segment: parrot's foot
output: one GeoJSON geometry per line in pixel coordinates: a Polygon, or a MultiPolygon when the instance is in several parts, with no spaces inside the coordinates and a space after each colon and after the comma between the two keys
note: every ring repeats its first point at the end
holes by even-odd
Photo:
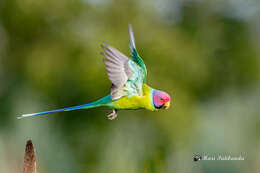
{"type": "Polygon", "coordinates": [[[110,120],[112,120],[116,118],[117,116],[117,110],[113,109],[113,112],[108,115],[107,118],[110,120]]]}

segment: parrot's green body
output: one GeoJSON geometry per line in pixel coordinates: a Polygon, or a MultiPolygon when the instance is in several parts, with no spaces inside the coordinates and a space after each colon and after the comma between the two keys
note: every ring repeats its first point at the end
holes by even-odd
{"type": "Polygon", "coordinates": [[[105,57],[104,62],[106,66],[107,73],[109,78],[112,83],[110,94],[98,100],[88,104],[87,104],[49,111],[29,114],[25,114],[18,118],[42,115],[44,114],[81,109],[86,109],[104,106],[113,109],[112,113],[108,115],[108,118],[112,120],[117,116],[117,110],[126,109],[145,109],[153,111],[163,108],[168,108],[170,103],[170,97],[167,93],[154,89],[150,87],[146,84],[147,76],[147,70],[145,65],[142,59],[138,54],[135,45],[134,37],[131,25],[129,25],[130,43],[129,44],[132,56],[132,60],[114,48],[104,43],[105,46],[101,45],[105,53],[100,53],[105,57]]]}
{"type": "Polygon", "coordinates": [[[147,84],[143,84],[143,96],[136,96],[128,97],[126,96],[118,100],[114,101],[111,102],[112,108],[115,109],[138,109],[142,108],[153,111],[156,110],[158,110],[154,107],[151,97],[152,99],[152,93],[153,89],[148,86],[147,84]]]}
{"type": "Polygon", "coordinates": [[[112,100],[111,97],[111,95],[106,96],[102,98],[101,99],[89,104],[82,108],[85,109],[97,107],[104,106],[109,107],[109,108],[118,110],[123,109],[147,109],[153,111],[157,109],[153,106],[153,105],[151,97],[152,97],[152,93],[153,89],[146,84],[143,84],[143,96],[133,96],[131,97],[125,96],[121,98],[116,100],[112,100]]]}

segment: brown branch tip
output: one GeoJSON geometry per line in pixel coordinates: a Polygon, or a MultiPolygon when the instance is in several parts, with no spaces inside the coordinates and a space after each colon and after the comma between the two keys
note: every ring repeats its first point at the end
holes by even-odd
{"type": "Polygon", "coordinates": [[[32,141],[33,140],[28,140],[26,144],[24,159],[24,168],[23,173],[38,173],[36,167],[36,157],[33,144],[32,141]]]}

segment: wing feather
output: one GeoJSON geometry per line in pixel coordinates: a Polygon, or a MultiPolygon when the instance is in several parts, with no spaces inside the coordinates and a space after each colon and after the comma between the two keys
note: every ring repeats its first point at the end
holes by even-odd
{"type": "Polygon", "coordinates": [[[135,42],[134,34],[133,31],[132,26],[133,25],[129,24],[129,31],[130,41],[129,46],[131,50],[131,54],[134,48],[135,49],[136,49],[135,42]]]}
{"type": "Polygon", "coordinates": [[[114,63],[113,62],[108,60],[104,60],[104,64],[105,63],[108,76],[112,83],[117,86],[123,86],[124,84],[128,79],[128,77],[124,71],[124,67],[121,65],[123,64],[119,65],[118,65],[114,63]]]}
{"type": "Polygon", "coordinates": [[[131,60],[123,54],[114,48],[105,43],[101,46],[104,51],[104,52],[100,53],[107,58],[105,60],[104,58],[105,67],[106,65],[107,74],[109,78],[112,83],[111,92],[110,91],[112,99],[117,99],[125,95],[125,92],[123,92],[123,87],[128,80],[133,74],[133,72],[129,66],[128,63],[131,60]]]}
{"type": "Polygon", "coordinates": [[[136,49],[135,42],[134,34],[133,31],[132,26],[133,25],[129,24],[129,34],[130,40],[129,45],[132,56],[132,60],[135,62],[142,68],[143,72],[144,79],[143,82],[146,82],[147,74],[147,70],[143,60],[142,59],[139,55],[136,49]]]}
{"type": "Polygon", "coordinates": [[[125,95],[132,96],[142,96],[142,85],[146,80],[146,74],[147,74],[145,65],[143,61],[136,51],[135,42],[132,26],[129,24],[130,45],[129,43],[133,59],[130,59],[126,56],[116,49],[105,43],[101,46],[104,52],[100,53],[105,57],[104,61],[106,68],[108,77],[112,83],[111,91],[110,92],[112,100],[118,99],[125,95]]]}

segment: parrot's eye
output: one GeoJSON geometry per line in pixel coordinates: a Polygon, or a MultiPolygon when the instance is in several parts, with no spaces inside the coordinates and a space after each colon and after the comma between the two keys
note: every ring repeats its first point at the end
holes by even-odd
{"type": "Polygon", "coordinates": [[[160,101],[163,101],[165,99],[161,98],[160,97],[160,101]]]}

